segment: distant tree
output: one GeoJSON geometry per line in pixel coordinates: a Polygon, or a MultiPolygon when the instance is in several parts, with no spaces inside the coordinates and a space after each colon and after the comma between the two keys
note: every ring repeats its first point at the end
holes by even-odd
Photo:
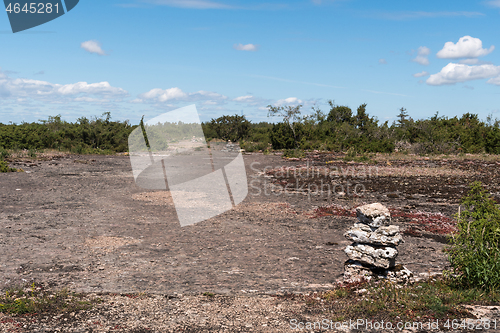
{"type": "Polygon", "coordinates": [[[146,131],[146,130],[143,119],[144,119],[144,115],[143,115],[140,121],[139,127],[140,126],[143,137],[145,141],[146,145],[149,151],[151,148],[146,131]]]}
{"type": "Polygon", "coordinates": [[[300,109],[303,105],[298,105],[294,107],[290,106],[276,106],[268,105],[268,117],[279,116],[283,118],[283,122],[292,130],[294,142],[297,147],[299,146],[297,138],[297,134],[295,128],[295,124],[301,121],[301,113],[300,109]]]}
{"type": "Polygon", "coordinates": [[[312,107],[313,114],[305,116],[303,118],[304,123],[315,125],[320,124],[326,121],[327,116],[318,108],[312,107]]]}
{"type": "Polygon", "coordinates": [[[330,106],[330,110],[327,119],[328,122],[339,124],[344,123],[352,124],[353,122],[352,110],[349,107],[345,106],[341,106],[335,105],[333,100],[329,100],[328,102],[330,106]]]}
{"type": "Polygon", "coordinates": [[[366,110],[367,103],[364,104],[360,105],[357,110],[357,113],[355,117],[355,123],[357,128],[363,133],[367,132],[370,128],[375,127],[377,127],[377,123],[378,121],[372,117],[369,116],[366,110]]]}
{"type": "Polygon", "coordinates": [[[216,132],[218,138],[225,140],[238,141],[248,136],[250,129],[250,122],[243,116],[236,115],[232,116],[223,116],[216,119],[212,119],[210,123],[211,128],[216,132]]]}
{"type": "Polygon", "coordinates": [[[400,112],[397,117],[400,119],[398,121],[399,127],[405,126],[403,125],[408,121],[407,116],[408,118],[408,114],[405,108],[403,106],[400,110],[400,112]]]}

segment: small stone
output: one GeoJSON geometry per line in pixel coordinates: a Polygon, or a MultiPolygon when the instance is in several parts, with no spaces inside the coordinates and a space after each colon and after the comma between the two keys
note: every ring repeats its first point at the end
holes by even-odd
{"type": "Polygon", "coordinates": [[[390,213],[388,208],[379,203],[374,203],[372,204],[364,205],[357,208],[356,211],[357,217],[360,222],[376,228],[384,225],[388,225],[390,222],[390,213]]]}
{"type": "Polygon", "coordinates": [[[364,264],[371,265],[375,267],[388,269],[395,266],[395,259],[398,255],[398,251],[394,247],[380,246],[375,246],[364,244],[355,243],[351,245],[346,247],[345,252],[350,259],[358,261],[364,264]]]}
{"type": "Polygon", "coordinates": [[[393,225],[387,226],[383,226],[379,228],[373,228],[365,224],[360,223],[356,223],[352,228],[347,231],[344,235],[347,239],[357,243],[374,244],[372,245],[396,246],[404,242],[402,237],[399,231],[399,227],[393,225]]]}
{"type": "Polygon", "coordinates": [[[413,277],[413,273],[405,267],[402,265],[398,264],[392,269],[388,270],[386,274],[386,278],[395,283],[407,283],[413,277]]]}
{"type": "Polygon", "coordinates": [[[359,262],[351,260],[348,260],[344,266],[344,282],[358,282],[362,280],[368,280],[368,281],[372,278],[374,274],[370,268],[365,266],[359,262]]]}

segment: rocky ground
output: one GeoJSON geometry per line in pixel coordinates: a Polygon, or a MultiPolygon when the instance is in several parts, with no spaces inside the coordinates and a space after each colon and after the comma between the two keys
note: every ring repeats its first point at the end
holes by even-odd
{"type": "Polygon", "coordinates": [[[0,331],[51,332],[55,330],[81,332],[113,331],[134,332],[176,332],[255,331],[288,332],[290,319],[305,319],[304,305],[276,297],[285,293],[309,293],[331,289],[342,274],[346,256],[342,250],[350,243],[342,235],[354,222],[353,208],[365,203],[380,202],[390,208],[394,224],[401,226],[405,240],[399,247],[398,261],[414,272],[417,277],[440,272],[448,266],[443,250],[446,240],[444,235],[454,229],[452,217],[458,210],[459,200],[472,180],[482,180],[496,199],[500,198],[499,161],[487,158],[455,158],[377,157],[378,164],[346,162],[333,155],[317,153],[302,160],[284,160],[280,156],[256,154],[244,156],[249,182],[249,193],[245,201],[234,209],[204,222],[181,228],[176,219],[175,210],[168,192],[143,190],[134,184],[129,159],[125,156],[54,156],[43,160],[21,159],[12,164],[26,172],[0,174],[0,289],[33,281],[49,284],[56,289],[64,287],[104,299],[94,310],[55,318],[35,318],[0,316],[0,331]],[[213,297],[200,295],[213,292],[213,297]]]}

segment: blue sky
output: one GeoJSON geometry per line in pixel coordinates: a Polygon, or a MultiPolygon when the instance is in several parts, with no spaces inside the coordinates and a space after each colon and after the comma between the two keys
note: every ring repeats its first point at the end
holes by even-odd
{"type": "Polygon", "coordinates": [[[500,117],[500,1],[435,1],[301,0],[279,1],[171,0],[82,0],[73,10],[57,19],[26,31],[12,34],[6,12],[0,16],[0,122],[30,122],[60,114],[64,120],[73,121],[82,116],[91,117],[110,111],[114,120],[128,120],[135,125],[144,114],[146,119],[186,105],[195,104],[203,121],[226,114],[245,114],[251,121],[269,121],[266,105],[302,105],[305,115],[315,106],[327,112],[327,100],[356,109],[360,104],[367,103],[367,111],[381,121],[394,121],[400,107],[405,107],[412,119],[427,118],[437,113],[451,117],[468,112],[476,113],[484,120],[488,114],[500,117]]]}

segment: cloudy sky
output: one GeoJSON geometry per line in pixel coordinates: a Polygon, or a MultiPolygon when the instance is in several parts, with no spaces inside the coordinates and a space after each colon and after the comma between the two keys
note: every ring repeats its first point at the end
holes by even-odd
{"type": "Polygon", "coordinates": [[[60,114],[64,120],[73,121],[82,116],[91,117],[110,111],[113,119],[137,123],[143,114],[146,119],[186,105],[195,104],[203,121],[225,114],[244,114],[253,121],[267,121],[267,105],[302,105],[306,114],[314,105],[328,112],[327,100],[356,109],[361,103],[368,103],[367,111],[382,121],[394,121],[400,107],[405,107],[413,118],[427,118],[437,113],[450,117],[468,112],[476,113],[484,120],[488,114],[500,117],[500,0],[409,1],[331,0],[244,1],[208,0],[82,0],[72,11],[55,20],[24,32],[12,33],[6,13],[0,15],[0,122],[30,122],[60,114]]]}

